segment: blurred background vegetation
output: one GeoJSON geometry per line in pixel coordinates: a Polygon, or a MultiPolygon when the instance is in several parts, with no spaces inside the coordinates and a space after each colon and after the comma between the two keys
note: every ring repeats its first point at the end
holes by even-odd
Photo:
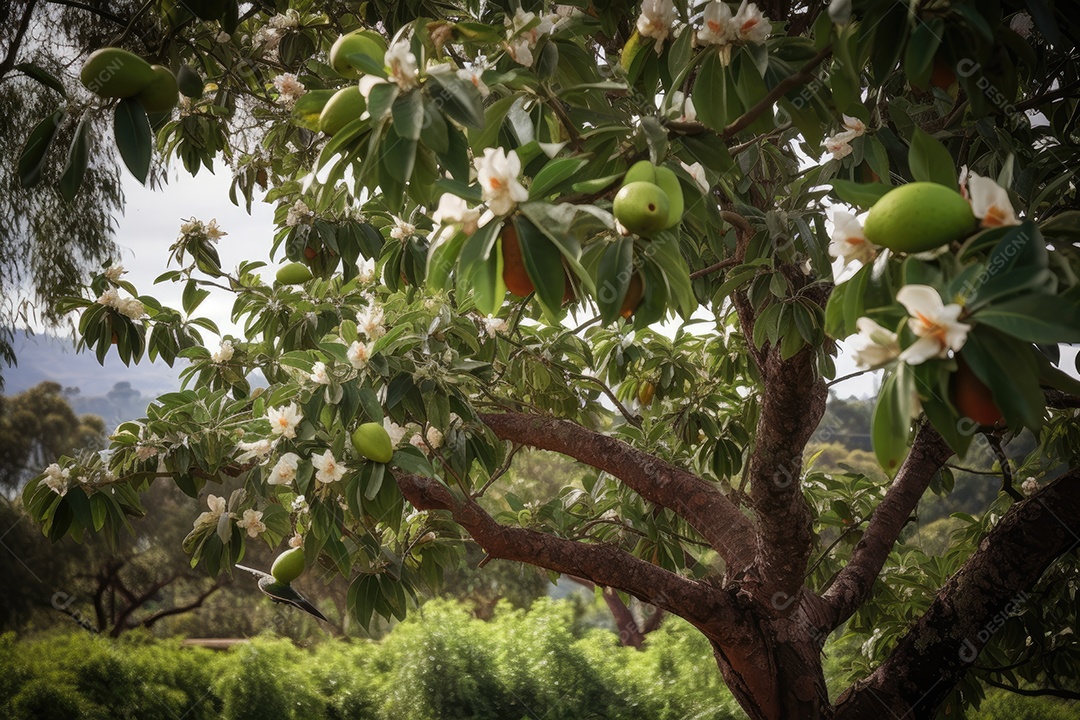
{"type": "MultiPolygon", "coordinates": [[[[462,566],[446,575],[441,592],[401,624],[374,623],[370,634],[347,619],[347,584],[336,573],[310,568],[296,585],[331,620],[324,625],[291,608],[268,603],[245,573],[213,579],[191,566],[180,545],[200,509],[172,483],[159,483],[146,498],[147,516],[133,521],[134,532],[112,547],[97,536],[51,544],[23,514],[18,494],[23,483],[63,453],[99,451],[106,443],[106,423],[98,416],[76,413],[79,391],[45,382],[0,400],[0,570],[6,581],[0,609],[0,718],[283,718],[409,718],[413,720],[560,718],[722,719],[744,717],[715,672],[708,642],[680,618],[663,617],[632,599],[563,577],[556,583],[537,569],[501,560],[482,565],[483,551],[464,541],[462,566]]],[[[987,458],[942,477],[918,509],[903,538],[903,551],[943,555],[966,524],[952,513],[976,514],[991,505],[1001,486],[999,469],[989,451],[972,455],[987,458]]],[[[870,452],[868,433],[871,400],[831,398],[826,419],[806,452],[814,474],[860,473],[881,487],[886,482],[870,452]]],[[[504,490],[521,498],[547,498],[580,479],[575,465],[545,452],[520,452],[504,490]]],[[[1031,698],[993,689],[970,718],[1073,718],[1073,706],[1055,698],[1031,698]]],[[[826,673],[836,694],[873,656],[862,644],[838,632],[828,643],[826,673]]],[[[822,547],[853,545],[862,522],[853,501],[851,523],[822,531],[822,547]]],[[[277,550],[249,542],[245,565],[268,568],[277,550]]],[[[1023,458],[1035,444],[1022,436],[1006,446],[1010,457],[1023,458]]],[[[133,390],[113,387],[114,400],[126,403],[133,390]]]]}

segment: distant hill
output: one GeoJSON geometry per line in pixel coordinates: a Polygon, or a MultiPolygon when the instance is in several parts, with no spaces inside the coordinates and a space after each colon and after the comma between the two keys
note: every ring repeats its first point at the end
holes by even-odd
{"type": "Polygon", "coordinates": [[[160,394],[180,389],[179,374],[187,361],[178,360],[173,368],[162,362],[151,363],[145,359],[137,365],[126,366],[114,355],[108,356],[103,367],[91,353],[76,353],[74,341],[68,337],[40,334],[29,337],[17,332],[13,343],[18,363],[16,367],[0,367],[5,384],[3,395],[14,395],[45,381],[53,381],[73,390],[68,400],[76,412],[102,416],[110,432],[119,422],[143,416],[148,403],[160,394]]]}

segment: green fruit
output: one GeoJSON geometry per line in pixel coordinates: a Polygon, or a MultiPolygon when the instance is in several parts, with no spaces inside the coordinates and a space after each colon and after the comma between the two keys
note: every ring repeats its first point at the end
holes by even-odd
{"type": "Polygon", "coordinates": [[[976,229],[976,219],[967,200],[950,187],[930,182],[913,182],[893,189],[880,198],[870,210],[863,227],[866,239],[875,244],[898,252],[915,253],[928,251],[965,237],[976,229]]]}
{"type": "Polygon", "coordinates": [[[613,210],[616,219],[629,231],[645,237],[649,236],[661,230],[667,225],[670,206],[668,197],[658,185],[650,182],[638,181],[624,185],[615,196],[613,210]]]}
{"type": "Polygon", "coordinates": [[[154,114],[166,113],[176,106],[179,97],[177,79],[168,68],[160,65],[153,65],[154,79],[134,97],[149,115],[154,114]]]}
{"type": "Polygon", "coordinates": [[[278,282],[287,285],[292,285],[301,284],[313,278],[311,270],[305,264],[293,262],[284,266],[277,271],[276,278],[278,282]]]}
{"type": "Polygon", "coordinates": [[[367,458],[376,462],[385,463],[389,462],[393,456],[393,447],[389,435],[381,423],[370,422],[362,424],[353,432],[351,439],[354,447],[358,453],[367,458]]]}
{"type": "Polygon", "coordinates": [[[667,167],[657,167],[655,173],[655,182],[667,196],[669,203],[669,217],[664,229],[676,226],[681,222],[684,211],[684,199],[681,184],[675,173],[667,167]]]}
{"type": "Polygon", "coordinates": [[[365,109],[366,103],[357,84],[342,89],[333,95],[324,107],[320,115],[318,125],[321,132],[332,136],[348,123],[359,118],[365,109]]]}
{"type": "Polygon", "coordinates": [[[181,66],[177,75],[177,79],[179,91],[184,95],[190,98],[197,99],[202,97],[204,88],[204,84],[203,80],[197,72],[188,66],[181,66]]]}
{"type": "Polygon", "coordinates": [[[344,77],[355,79],[359,77],[361,72],[347,57],[358,54],[370,57],[378,66],[382,66],[387,46],[382,36],[375,32],[367,30],[357,30],[338,38],[332,47],[330,53],[330,63],[334,70],[344,77]]]}
{"type": "Polygon", "coordinates": [[[637,162],[628,169],[624,176],[623,185],[638,181],[651,182],[656,182],[656,168],[650,160],[642,160],[637,162]]]}
{"type": "Polygon", "coordinates": [[[91,54],[81,69],[80,76],[81,81],[88,90],[102,97],[111,98],[125,98],[134,96],[155,79],[155,72],[150,64],[137,55],[119,48],[109,47],[100,49],[91,54]]]}
{"type": "Polygon", "coordinates": [[[277,581],[287,585],[300,576],[305,568],[305,556],[302,548],[296,547],[282,552],[275,560],[271,568],[271,574],[277,581]]]}

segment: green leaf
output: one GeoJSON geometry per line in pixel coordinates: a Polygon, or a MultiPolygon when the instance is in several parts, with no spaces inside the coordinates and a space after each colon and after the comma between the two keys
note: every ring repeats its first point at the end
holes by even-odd
{"type": "Polygon", "coordinates": [[[664,233],[649,241],[646,255],[662,269],[670,296],[678,306],[683,317],[687,319],[696,310],[698,305],[689,276],[689,268],[681,251],[678,236],[672,233],[664,233]]]}
{"type": "Polygon", "coordinates": [[[312,131],[317,131],[319,127],[319,121],[322,111],[331,98],[336,94],[337,90],[310,90],[298,99],[291,113],[292,120],[300,126],[312,131]]]}
{"type": "Polygon", "coordinates": [[[834,195],[844,202],[861,209],[870,209],[879,199],[893,188],[883,183],[858,183],[851,181],[839,179],[833,179],[831,183],[834,195]]]}
{"type": "Polygon", "coordinates": [[[1038,363],[1034,356],[1037,351],[1028,344],[990,328],[977,326],[969,335],[960,353],[975,375],[990,389],[995,403],[1000,409],[1008,426],[1014,431],[1025,427],[1037,433],[1044,423],[1045,399],[1039,383],[1040,372],[1038,363]]]}
{"type": "Polygon", "coordinates": [[[415,89],[397,97],[392,106],[392,116],[395,132],[403,139],[415,141],[419,139],[424,122],[424,105],[422,92],[415,89]]]}
{"type": "Polygon", "coordinates": [[[66,165],[59,183],[59,189],[62,197],[68,202],[72,201],[81,186],[88,163],[90,119],[89,112],[82,117],[77,127],[69,151],[66,165]]]}
{"type": "Polygon", "coordinates": [[[438,103],[445,114],[465,126],[478,129],[485,127],[484,109],[482,97],[477,87],[452,73],[436,72],[428,75],[431,82],[426,85],[432,99],[438,103]]]}
{"type": "Polygon", "coordinates": [[[116,143],[125,164],[134,177],[144,184],[151,164],[153,144],[151,129],[145,112],[140,104],[132,98],[126,98],[119,101],[114,114],[114,129],[116,143]]]}
{"type": "Polygon", "coordinates": [[[614,322],[620,316],[621,306],[634,270],[633,265],[633,239],[628,237],[621,237],[606,246],[597,268],[596,285],[596,299],[603,324],[607,325],[614,322]]]}
{"type": "Polygon", "coordinates": [[[911,142],[908,159],[913,178],[917,181],[934,182],[958,190],[957,172],[954,160],[944,145],[916,126],[911,142]]]}
{"type": "Polygon", "coordinates": [[[924,90],[928,87],[932,70],[934,57],[940,44],[944,31],[944,20],[940,17],[933,17],[924,21],[920,21],[909,38],[904,60],[904,71],[911,85],[919,89],[924,90]]]}
{"type": "Polygon", "coordinates": [[[908,452],[912,410],[912,404],[915,388],[915,379],[909,367],[903,363],[899,363],[894,371],[886,377],[879,392],[872,419],[871,436],[874,452],[883,470],[891,477],[895,476],[908,452]]]}
{"type": "Polygon", "coordinates": [[[1080,301],[1066,297],[1034,293],[1000,303],[989,305],[973,314],[972,319],[981,324],[993,327],[1021,340],[1034,343],[1054,344],[1080,342],[1080,301]]]}
{"type": "Polygon", "coordinates": [[[716,132],[722,132],[729,119],[729,107],[734,99],[729,99],[728,94],[736,94],[732,83],[728,83],[727,70],[722,64],[717,52],[710,52],[703,61],[694,84],[692,96],[695,110],[699,121],[716,132]]]}
{"type": "Polygon", "coordinates": [[[566,281],[560,254],[549,239],[530,221],[522,216],[517,216],[514,221],[524,265],[546,316],[550,322],[556,323],[559,319],[566,281]]]}
{"type": "Polygon", "coordinates": [[[502,280],[502,265],[501,250],[496,242],[503,224],[496,222],[491,222],[478,230],[464,242],[458,263],[457,290],[462,297],[467,296],[471,290],[478,309],[484,314],[494,314],[503,301],[505,290],[505,285],[502,280]]]}
{"type": "Polygon", "coordinates": [[[589,157],[575,157],[571,158],[561,158],[549,161],[534,177],[529,190],[530,199],[539,199],[544,197],[577,174],[580,169],[590,162],[589,157]]]}
{"type": "Polygon", "coordinates": [[[38,123],[30,134],[19,158],[18,167],[18,173],[22,188],[30,188],[37,184],[40,180],[48,150],[55,137],[61,123],[66,117],[66,110],[59,109],[38,123]]]}
{"type": "Polygon", "coordinates": [[[40,67],[32,63],[20,63],[14,66],[14,69],[20,71],[30,77],[42,84],[58,92],[65,98],[67,98],[67,93],[62,83],[54,76],[40,67]]]}

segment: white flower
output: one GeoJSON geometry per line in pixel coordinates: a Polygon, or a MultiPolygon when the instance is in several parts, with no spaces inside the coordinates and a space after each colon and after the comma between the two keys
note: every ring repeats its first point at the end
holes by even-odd
{"type": "Polygon", "coordinates": [[[239,462],[245,462],[253,458],[262,458],[269,454],[273,448],[273,442],[268,439],[261,439],[254,442],[240,442],[237,447],[242,453],[235,458],[239,462]]]}
{"type": "Polygon", "coordinates": [[[433,426],[429,426],[425,434],[428,445],[435,449],[442,447],[444,440],[444,434],[437,428],[433,426]]]}
{"type": "Polygon", "coordinates": [[[399,218],[395,218],[395,224],[390,233],[391,238],[399,240],[403,240],[410,237],[416,233],[416,226],[399,218]]]}
{"type": "Polygon", "coordinates": [[[1029,497],[1035,494],[1039,489],[1038,481],[1033,477],[1028,477],[1023,482],[1021,487],[1024,494],[1029,497]]]}
{"type": "Polygon", "coordinates": [[[1032,16],[1025,12],[1020,12],[1013,16],[1010,22],[1009,27],[1015,32],[1023,38],[1028,38],[1034,26],[1032,16]]]}
{"type": "Polygon", "coordinates": [[[971,173],[968,182],[968,194],[974,215],[981,220],[981,227],[986,228],[1019,225],[1020,221],[1016,215],[1006,190],[990,178],[980,176],[975,173],[971,173]]]}
{"type": "Polygon", "coordinates": [[[371,349],[369,345],[355,340],[349,347],[347,351],[347,356],[349,361],[353,368],[360,370],[366,366],[370,358],[371,349]]]}
{"type": "Polygon", "coordinates": [[[286,226],[292,227],[297,225],[309,218],[313,216],[312,212],[302,200],[297,200],[294,204],[288,211],[286,221],[286,226]]]}
{"type": "Polygon", "coordinates": [[[119,305],[120,299],[118,291],[114,288],[110,287],[103,292],[96,302],[100,304],[115,308],[119,305]]]}
{"type": "Polygon", "coordinates": [[[330,379],[327,372],[326,364],[320,360],[314,363],[312,372],[309,374],[309,378],[312,382],[325,385],[330,383],[330,379]]]}
{"type": "Polygon", "coordinates": [[[405,428],[397,424],[388,418],[384,418],[383,423],[384,428],[389,435],[392,447],[396,447],[400,443],[406,432],[405,428]]]}
{"type": "Polygon", "coordinates": [[[674,91],[667,97],[667,113],[669,117],[679,122],[692,122],[696,121],[696,110],[691,98],[687,98],[682,91],[674,91]]]}
{"type": "Polygon", "coordinates": [[[267,412],[267,417],[271,425],[271,432],[280,436],[291,439],[296,437],[296,427],[304,418],[295,403],[291,403],[283,408],[270,408],[267,412]]]}
{"type": "Polygon", "coordinates": [[[261,533],[266,531],[266,526],[262,521],[263,513],[250,508],[245,510],[242,517],[237,523],[238,527],[247,531],[248,537],[255,538],[261,533]]]}
{"type": "Polygon", "coordinates": [[[643,37],[653,38],[655,42],[655,49],[658,55],[661,51],[663,43],[670,33],[671,27],[677,18],[677,13],[672,0],[643,0],[641,11],[636,23],[638,33],[643,37]]]}
{"type": "Polygon", "coordinates": [[[705,169],[700,162],[696,162],[690,165],[680,161],[681,166],[685,169],[704,191],[708,192],[710,185],[705,173],[705,169]]]}
{"type": "Polygon", "coordinates": [[[852,138],[864,135],[867,129],[865,123],[859,118],[842,114],[843,121],[843,125],[852,138]]]}
{"type": "Polygon", "coordinates": [[[873,260],[877,252],[877,247],[866,239],[861,224],[855,216],[845,211],[836,211],[833,217],[834,230],[828,251],[831,257],[842,259],[844,267],[856,260],[866,264],[873,260]]]}
{"type": "Polygon", "coordinates": [[[104,270],[104,274],[105,278],[113,282],[118,281],[122,275],[128,273],[122,265],[115,265],[104,270]]]}
{"type": "Polygon", "coordinates": [[[424,439],[419,433],[414,433],[408,442],[419,450],[426,455],[430,453],[428,446],[425,444],[424,439]]]}
{"type": "Polygon", "coordinates": [[[739,41],[760,44],[764,43],[771,31],[771,24],[755,4],[744,0],[731,22],[734,38],[739,41]]]}
{"type": "Polygon", "coordinates": [[[704,12],[702,28],[697,31],[697,38],[700,43],[707,44],[723,45],[731,42],[734,38],[734,28],[731,23],[733,18],[732,12],[727,4],[718,0],[714,0],[707,5],[704,12]]]}
{"type": "Polygon", "coordinates": [[[295,105],[296,101],[306,93],[306,88],[304,84],[299,82],[295,74],[289,73],[283,73],[275,78],[273,83],[279,94],[279,101],[287,107],[291,107],[295,105]]]}
{"type": "Polygon", "coordinates": [[[508,325],[505,319],[495,317],[491,315],[489,315],[482,320],[484,332],[491,338],[495,338],[499,332],[504,332],[508,329],[508,325]]]}
{"type": "Polygon", "coordinates": [[[222,363],[230,361],[234,354],[234,348],[231,340],[223,340],[220,345],[219,350],[212,354],[212,359],[214,363],[222,363]]]}
{"type": "Polygon", "coordinates": [[[204,229],[207,239],[216,244],[220,238],[228,234],[219,227],[215,217],[207,224],[204,229]]]}
{"type": "Polygon", "coordinates": [[[204,525],[216,522],[219,517],[225,512],[226,506],[226,499],[212,494],[207,496],[207,503],[210,511],[201,513],[192,525],[196,529],[204,525]]]}
{"type": "Polygon", "coordinates": [[[920,364],[932,358],[946,358],[950,350],[957,351],[963,346],[971,326],[957,321],[963,309],[959,304],[944,305],[938,291],[932,287],[924,285],[906,285],[897,292],[897,299],[909,312],[908,326],[919,339],[901,353],[900,359],[912,365],[920,364]]]}
{"type": "Polygon", "coordinates": [[[827,137],[822,141],[821,145],[832,155],[833,159],[841,159],[849,155],[853,152],[853,148],[849,144],[850,138],[846,137],[844,133],[837,136],[827,137]]]}
{"type": "Polygon", "coordinates": [[[858,334],[847,339],[847,343],[851,349],[856,365],[861,368],[875,368],[887,364],[900,356],[901,351],[896,334],[883,327],[875,321],[867,317],[860,317],[856,322],[858,334]]]}
{"type": "Polygon", "coordinates": [[[445,193],[440,196],[438,206],[431,218],[437,225],[460,224],[466,235],[476,231],[480,215],[480,210],[476,208],[470,208],[466,200],[450,193],[445,193]]]}
{"type": "Polygon", "coordinates": [[[482,78],[483,67],[473,66],[457,70],[457,76],[461,79],[474,85],[479,91],[482,97],[486,98],[490,93],[490,89],[484,82],[482,78]]]}
{"type": "MultiPolygon", "coordinates": [[[[299,548],[303,546],[303,539],[300,535],[296,534],[291,536],[289,540],[289,544],[290,548],[299,548]]],[[[306,503],[305,506],[306,509],[306,503]]]]}
{"type": "Polygon", "coordinates": [[[376,340],[386,333],[383,325],[385,317],[382,307],[373,302],[365,308],[362,314],[358,316],[357,321],[358,329],[367,336],[368,339],[372,341],[376,340]]]}
{"type": "Polygon", "coordinates": [[[202,221],[193,218],[186,221],[181,224],[180,231],[182,236],[191,236],[196,235],[201,236],[204,232],[202,221]]]}
{"type": "Polygon", "coordinates": [[[299,513],[309,512],[309,507],[304,495],[298,495],[292,502],[290,508],[292,512],[299,513]]]}
{"type": "Polygon", "coordinates": [[[533,64],[534,59],[532,51],[543,36],[551,34],[554,30],[558,15],[552,15],[542,16],[537,24],[529,30],[523,32],[523,28],[536,20],[535,13],[523,11],[519,6],[516,11],[513,19],[507,21],[512,27],[511,41],[509,43],[509,52],[512,58],[520,64],[529,67],[533,64]]]}
{"type": "Polygon", "coordinates": [[[514,150],[507,151],[501,148],[486,148],[482,157],[475,158],[474,162],[482,192],[482,198],[495,215],[505,215],[512,211],[515,205],[528,199],[528,192],[519,182],[517,178],[521,171],[521,162],[514,150]]]}
{"type": "Polygon", "coordinates": [[[141,318],[145,315],[145,307],[142,302],[135,298],[124,298],[119,301],[116,309],[122,314],[133,320],[137,320],[141,318]]]}
{"type": "Polygon", "coordinates": [[[416,56],[411,52],[409,43],[404,40],[399,40],[389,47],[385,54],[385,62],[389,72],[391,80],[397,84],[401,90],[406,91],[418,84],[418,68],[416,56]]]}
{"type": "Polygon", "coordinates": [[[363,284],[368,284],[372,282],[376,279],[376,264],[374,259],[360,258],[357,264],[358,268],[357,281],[363,284]]]}
{"type": "Polygon", "coordinates": [[[271,17],[268,22],[270,27],[279,30],[295,28],[299,26],[299,15],[297,11],[293,9],[289,9],[283,14],[277,14],[271,17]]]}
{"type": "Polygon", "coordinates": [[[316,470],[316,481],[327,484],[340,480],[348,468],[337,461],[333,456],[331,450],[327,449],[322,455],[312,455],[311,461],[316,470]]]}
{"type": "Polygon", "coordinates": [[[271,485],[287,485],[294,481],[297,471],[300,458],[296,453],[288,452],[282,455],[271,470],[267,478],[267,483],[271,485]]]}
{"type": "Polygon", "coordinates": [[[45,470],[43,481],[51,490],[61,496],[65,496],[68,488],[68,480],[70,476],[70,470],[66,468],[61,468],[57,463],[52,463],[45,470]]]}
{"type": "Polygon", "coordinates": [[[231,35],[228,33],[223,31],[218,33],[215,39],[216,42],[222,44],[227,43],[231,41],[231,35]]]}

